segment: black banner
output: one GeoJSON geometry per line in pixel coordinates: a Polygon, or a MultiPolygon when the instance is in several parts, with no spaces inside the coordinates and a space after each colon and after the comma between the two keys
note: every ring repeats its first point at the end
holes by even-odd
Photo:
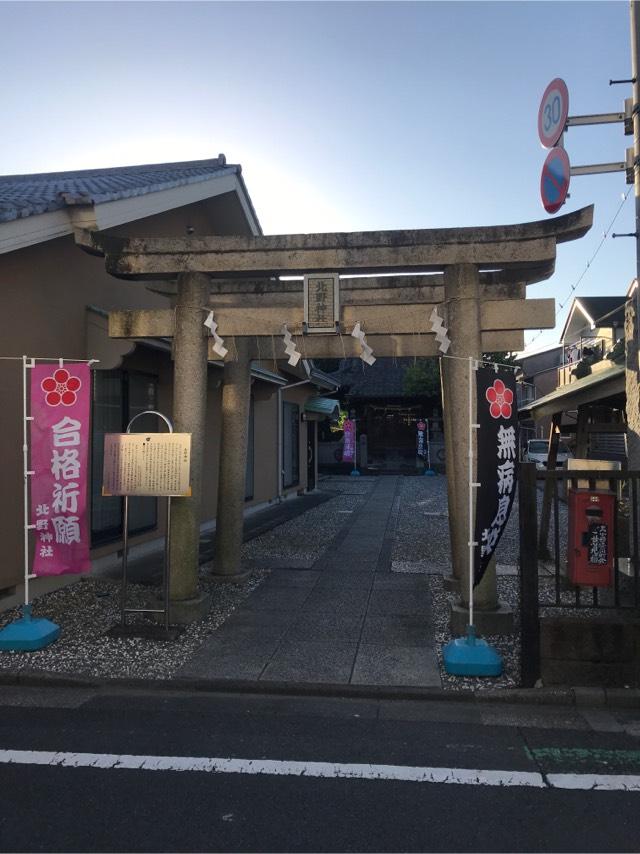
{"type": "Polygon", "coordinates": [[[496,548],[509,518],[515,495],[519,444],[515,374],[511,371],[496,371],[492,368],[480,368],[476,371],[477,405],[477,481],[481,484],[476,490],[476,511],[474,537],[476,543],[474,565],[474,587],[479,583],[496,548]]]}

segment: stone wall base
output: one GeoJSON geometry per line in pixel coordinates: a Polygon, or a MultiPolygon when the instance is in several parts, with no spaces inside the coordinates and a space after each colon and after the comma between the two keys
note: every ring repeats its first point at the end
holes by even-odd
{"type": "Polygon", "coordinates": [[[613,614],[589,618],[571,617],[545,617],[541,619],[541,674],[544,684],[567,684],[581,686],[619,687],[640,685],[640,619],[613,614]]]}
{"type": "MultiPolygon", "coordinates": [[[[210,605],[210,597],[204,593],[194,598],[182,600],[171,600],[169,608],[169,621],[170,625],[186,625],[201,620],[208,614],[210,605]]],[[[157,597],[153,603],[152,607],[163,607],[165,603],[157,597]]],[[[158,622],[163,622],[165,617],[161,614],[154,615],[158,622]]]]}

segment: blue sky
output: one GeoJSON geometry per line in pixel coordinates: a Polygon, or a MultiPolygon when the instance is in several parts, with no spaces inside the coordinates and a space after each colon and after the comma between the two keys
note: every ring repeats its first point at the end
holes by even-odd
{"type": "MultiPolygon", "coordinates": [[[[609,79],[631,77],[628,2],[574,2],[319,3],[187,2],[47,2],[0,3],[0,110],[3,126],[0,142],[1,173],[10,174],[206,158],[224,151],[229,162],[240,163],[265,233],[438,227],[499,224],[548,218],[539,200],[539,178],[545,154],[537,138],[537,109],[547,82],[560,75],[569,86],[571,115],[618,111],[631,86],[608,86],[609,79]]],[[[529,288],[529,296],[555,296],[559,306],[586,268],[629,187],[621,174],[572,178],[571,196],[561,213],[595,202],[595,226],[584,240],[560,246],[554,278],[529,288]]],[[[623,294],[635,274],[634,240],[608,238],[577,289],[576,294],[623,294]]],[[[621,125],[570,129],[564,142],[573,165],[622,160],[633,138],[624,136],[621,125]]],[[[617,232],[634,231],[633,191],[614,224],[617,232]]],[[[535,338],[535,347],[557,340],[559,329],[535,338]]],[[[558,314],[558,326],[564,321],[568,305],[558,314]]]]}

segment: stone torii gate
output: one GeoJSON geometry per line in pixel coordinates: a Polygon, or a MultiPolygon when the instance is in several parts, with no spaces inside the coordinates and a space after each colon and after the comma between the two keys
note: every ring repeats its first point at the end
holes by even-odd
{"type": "MultiPolygon", "coordinates": [[[[580,238],[592,227],[593,206],[560,217],[526,224],[472,228],[238,237],[118,238],[100,232],[78,231],[75,239],[84,250],[106,257],[106,271],[119,278],[147,282],[149,287],[175,295],[173,309],[111,312],[108,333],[115,338],[174,338],[174,389],[173,418],[176,431],[192,433],[192,497],[174,500],[171,555],[172,621],[185,622],[198,618],[204,605],[196,596],[206,393],[207,362],[221,359],[210,350],[204,312],[214,309],[219,334],[230,348],[224,364],[215,572],[222,581],[239,579],[250,390],[250,362],[260,358],[285,358],[282,325],[298,335],[303,321],[303,282],[281,281],[277,277],[324,273],[369,277],[340,279],[340,333],[304,335],[298,348],[306,358],[358,356],[360,343],[348,334],[359,320],[375,356],[437,356],[439,349],[428,318],[436,306],[452,341],[448,357],[441,360],[453,572],[461,582],[466,579],[469,532],[467,506],[468,426],[467,422],[469,357],[480,358],[483,351],[523,349],[525,328],[551,328],[556,324],[554,299],[526,299],[526,285],[549,278],[554,272],[557,243],[580,238]]],[[[488,570],[476,591],[477,617],[498,608],[495,571],[488,570]]],[[[466,606],[467,584],[461,583],[461,596],[466,606]]]]}

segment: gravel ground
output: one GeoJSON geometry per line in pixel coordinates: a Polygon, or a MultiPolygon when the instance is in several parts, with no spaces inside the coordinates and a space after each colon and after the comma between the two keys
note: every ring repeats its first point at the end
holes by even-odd
{"type": "MultiPolygon", "coordinates": [[[[496,551],[498,566],[498,598],[514,610],[515,634],[484,638],[503,656],[504,672],[499,679],[453,677],[445,673],[442,661],[442,646],[451,640],[448,624],[450,606],[457,601],[457,595],[444,589],[443,574],[451,574],[447,504],[446,477],[405,477],[401,489],[401,508],[393,554],[393,570],[399,572],[420,572],[428,575],[434,606],[434,626],[443,687],[456,691],[518,686],[520,678],[520,652],[519,581],[517,573],[519,565],[519,516],[517,494],[508,524],[496,551]],[[502,568],[515,574],[501,576],[502,568]]],[[[541,607],[541,616],[568,616],[575,619],[586,619],[602,615],[603,611],[588,607],[593,603],[593,592],[587,588],[580,591],[581,608],[576,609],[576,590],[561,578],[559,595],[560,607],[556,606],[556,587],[554,562],[540,568],[539,601],[554,607],[541,607]]],[[[558,501],[558,535],[556,543],[554,510],[552,505],[548,542],[552,559],[557,552],[564,573],[566,569],[568,514],[566,502],[558,501]]],[[[620,576],[620,600],[629,604],[632,600],[634,587],[632,579],[620,576]]],[[[599,605],[613,605],[613,591],[599,591],[599,605]]],[[[538,489],[538,516],[541,512],[543,491],[538,489]]]]}
{"type": "MultiPolygon", "coordinates": [[[[519,596],[517,575],[497,577],[499,600],[514,609],[515,635],[488,636],[484,639],[502,655],[504,667],[503,674],[498,678],[467,678],[451,676],[444,671],[441,648],[453,638],[449,630],[450,606],[458,601],[458,595],[443,588],[443,575],[450,575],[452,570],[450,554],[446,476],[429,477],[423,476],[404,479],[401,486],[401,501],[396,540],[393,551],[393,570],[403,572],[422,572],[428,574],[434,609],[434,629],[443,688],[454,691],[477,690],[518,686],[520,678],[520,631],[518,606],[519,596]]],[[[519,560],[519,526],[517,494],[512,512],[496,553],[499,566],[517,567],[519,560]]]]}
{"type": "Polygon", "coordinates": [[[371,490],[375,482],[374,478],[358,478],[356,483],[350,478],[331,477],[322,480],[322,489],[336,493],[335,498],[318,506],[264,534],[244,544],[242,550],[242,558],[254,562],[267,558],[271,564],[279,557],[286,559],[288,564],[297,559],[303,564],[310,564],[319,558],[345,521],[348,515],[354,512],[371,490]]]}
{"type": "MultiPolygon", "coordinates": [[[[98,677],[171,678],[195,654],[202,643],[268,575],[268,569],[280,566],[309,566],[318,559],[337,532],[371,492],[378,478],[333,476],[322,479],[321,488],[333,493],[332,499],[244,544],[243,560],[251,575],[239,585],[220,585],[208,579],[211,563],[200,567],[199,588],[212,597],[209,613],[202,622],[188,626],[176,642],[166,643],[137,638],[114,638],[104,634],[119,621],[120,594],[119,583],[105,578],[89,578],[42,597],[34,603],[34,616],[45,616],[62,626],[61,638],[50,647],[33,653],[0,653],[0,671],[42,671],[98,677]]],[[[445,477],[403,477],[400,487],[400,507],[392,558],[392,571],[427,573],[434,606],[433,620],[443,686],[452,692],[518,686],[520,649],[517,564],[519,523],[517,501],[498,549],[498,592],[500,600],[514,609],[516,635],[486,637],[487,641],[503,655],[504,673],[498,680],[449,677],[442,668],[441,647],[451,639],[448,627],[450,607],[457,595],[444,589],[443,576],[451,574],[446,486],[445,477]]],[[[562,587],[560,601],[565,607],[543,608],[542,613],[549,616],[570,615],[578,619],[601,613],[587,607],[575,610],[575,590],[562,587]]],[[[147,607],[154,591],[148,587],[130,584],[130,607],[147,607]]],[[[555,601],[555,579],[541,568],[540,599],[551,604],[555,601]]],[[[559,503],[559,554],[566,554],[567,508],[559,503]]],[[[19,617],[17,608],[0,614],[0,628],[19,617]]],[[[633,591],[632,581],[621,578],[621,596],[628,597],[633,591]]],[[[587,606],[592,603],[590,590],[581,593],[581,602],[587,606]]],[[[554,532],[552,516],[549,544],[554,552],[554,532]]]]}
{"type": "MultiPolygon", "coordinates": [[[[211,594],[211,606],[206,619],[187,627],[175,642],[152,641],[139,638],[111,638],[104,633],[120,621],[120,583],[107,579],[83,578],[76,583],[37,599],[33,606],[33,617],[44,616],[61,626],[61,635],[57,642],[46,648],[33,652],[0,653],[0,670],[16,672],[24,670],[97,677],[118,677],[164,679],[169,678],[193,655],[207,636],[223,623],[238,605],[265,578],[266,572],[255,571],[241,584],[220,585],[207,579],[206,574],[211,564],[201,566],[199,586],[201,592],[211,594]]],[[[131,584],[129,588],[128,607],[149,607],[151,598],[155,592],[152,588],[131,584]]],[[[21,616],[17,608],[0,615],[0,628],[21,616]]],[[[138,617],[141,623],[149,621],[138,617]]]]}
{"type": "MultiPolygon", "coordinates": [[[[418,564],[423,561],[427,573],[431,565],[451,573],[447,488],[447,478],[439,475],[434,477],[404,477],[401,488],[401,502],[396,541],[394,545],[393,562],[418,564]],[[425,561],[425,554],[430,557],[425,561]]],[[[519,563],[519,527],[518,498],[516,494],[510,519],[502,536],[496,553],[498,564],[513,566],[519,563]]],[[[553,543],[553,523],[550,532],[550,543],[553,543]]],[[[558,528],[563,530],[562,517],[558,528]]]]}
{"type": "MultiPolygon", "coordinates": [[[[33,617],[46,617],[62,627],[60,639],[44,649],[29,653],[0,653],[0,671],[33,671],[84,676],[164,679],[171,678],[197,651],[206,637],[217,629],[269,573],[262,565],[272,567],[281,559],[284,565],[314,561],[372,488],[375,479],[362,477],[357,483],[348,479],[329,478],[322,485],[336,494],[334,498],[250,541],[243,546],[243,559],[252,570],[248,578],[238,584],[220,584],[208,578],[212,563],[201,565],[199,575],[199,590],[210,596],[210,610],[204,620],[188,626],[175,642],[163,642],[137,638],[118,638],[107,636],[106,632],[120,621],[120,583],[106,578],[83,577],[76,583],[39,598],[33,604],[33,617]]],[[[158,590],[137,584],[129,584],[128,607],[149,607],[158,590]]],[[[0,613],[0,629],[20,617],[18,608],[0,613]]],[[[145,617],[133,617],[141,623],[150,622],[145,617]]]]}
{"type": "Polygon", "coordinates": [[[514,609],[515,634],[488,636],[484,638],[503,658],[503,674],[496,678],[451,676],[445,672],[442,659],[442,647],[453,638],[449,630],[450,605],[457,601],[457,595],[443,589],[443,580],[441,576],[430,576],[429,582],[434,608],[433,616],[436,645],[442,683],[445,690],[458,691],[479,691],[496,688],[518,687],[520,680],[520,629],[519,612],[517,607],[519,599],[517,577],[498,577],[497,581],[499,600],[514,609]]]}

